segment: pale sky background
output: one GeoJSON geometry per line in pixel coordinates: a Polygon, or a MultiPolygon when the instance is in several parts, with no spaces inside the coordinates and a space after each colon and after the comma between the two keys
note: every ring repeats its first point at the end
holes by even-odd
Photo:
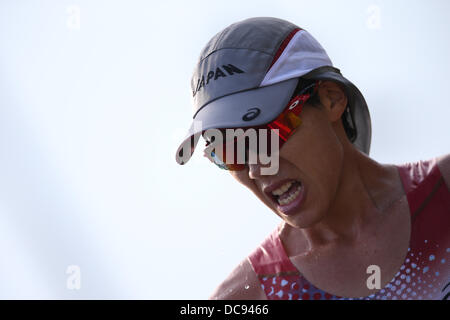
{"type": "Polygon", "coordinates": [[[396,164],[428,159],[450,152],[450,104],[447,99],[450,85],[450,21],[450,1],[324,1],[169,1],[24,1],[0,0],[0,299],[87,299],[133,298],[140,299],[205,299],[239,262],[247,256],[279,223],[279,218],[225,172],[217,169],[197,154],[186,166],[175,163],[175,150],[190,124],[192,113],[189,81],[200,51],[211,37],[230,24],[249,17],[270,16],[286,19],[309,31],[325,48],[336,67],[362,91],[370,107],[373,129],[371,156],[377,161],[396,164]],[[67,267],[77,265],[81,273],[80,290],[67,288],[67,267]]]}

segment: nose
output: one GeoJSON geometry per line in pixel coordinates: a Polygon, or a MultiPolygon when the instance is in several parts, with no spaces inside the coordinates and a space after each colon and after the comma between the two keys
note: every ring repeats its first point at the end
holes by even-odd
{"type": "Polygon", "coordinates": [[[258,164],[249,164],[249,178],[253,180],[258,178],[261,177],[261,173],[260,166],[262,165],[258,164]]]}
{"type": "Polygon", "coordinates": [[[248,172],[249,178],[255,180],[255,179],[259,179],[263,176],[261,173],[261,168],[266,168],[270,167],[270,164],[264,165],[259,162],[259,158],[258,161],[256,164],[248,164],[249,169],[248,172]]]}

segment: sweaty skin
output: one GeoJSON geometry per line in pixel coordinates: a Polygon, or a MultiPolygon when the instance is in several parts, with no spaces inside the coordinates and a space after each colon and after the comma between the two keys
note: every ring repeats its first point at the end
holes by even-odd
{"type": "MultiPolygon", "coordinates": [[[[385,286],[399,269],[406,255],[410,238],[411,227],[409,207],[397,168],[393,166],[378,163],[356,149],[347,138],[340,118],[347,104],[347,98],[339,85],[330,81],[324,81],[319,88],[320,107],[314,107],[307,104],[301,114],[302,124],[280,150],[279,170],[276,175],[269,176],[260,174],[261,164],[250,164],[246,170],[231,172],[233,177],[248,188],[277,215],[285,222],[279,234],[284,247],[292,262],[305,277],[318,288],[339,296],[348,297],[360,297],[375,293],[366,287],[367,265],[375,264],[381,267],[381,287],[385,286]],[[288,215],[279,211],[272,197],[264,192],[265,188],[284,179],[300,180],[306,191],[306,196],[299,209],[288,215]]],[[[215,299],[267,299],[251,266],[246,258],[215,291],[210,298],[215,299]]],[[[438,164],[448,187],[450,179],[450,156],[441,157],[438,164]]]]}

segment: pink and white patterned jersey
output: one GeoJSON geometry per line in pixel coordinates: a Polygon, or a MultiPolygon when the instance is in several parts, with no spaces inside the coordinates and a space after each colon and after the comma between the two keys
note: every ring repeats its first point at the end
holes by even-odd
{"type": "MultiPolygon", "coordinates": [[[[411,232],[409,248],[404,262],[395,276],[387,285],[376,293],[369,296],[356,299],[448,299],[450,294],[450,192],[434,159],[426,161],[421,161],[397,166],[406,193],[411,215],[411,232]]],[[[311,284],[299,271],[290,260],[279,237],[277,227],[248,258],[268,299],[301,300],[318,299],[350,299],[340,297],[327,293],[311,284]]]]}

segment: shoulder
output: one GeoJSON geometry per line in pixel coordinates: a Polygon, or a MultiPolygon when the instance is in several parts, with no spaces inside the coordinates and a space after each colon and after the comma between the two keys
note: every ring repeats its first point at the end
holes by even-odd
{"type": "Polygon", "coordinates": [[[247,257],[246,259],[241,262],[219,286],[215,290],[209,298],[209,299],[230,300],[263,300],[267,299],[265,294],[261,287],[260,283],[247,257]]]}
{"type": "Polygon", "coordinates": [[[450,190],[450,154],[447,154],[436,158],[436,162],[442,175],[445,182],[447,186],[447,189],[450,190]]]}
{"type": "Polygon", "coordinates": [[[434,179],[442,177],[446,185],[448,190],[450,191],[450,154],[432,158],[428,160],[413,162],[409,162],[399,165],[397,165],[400,175],[403,186],[407,194],[421,185],[426,182],[428,177],[434,177],[434,179]],[[441,173],[438,177],[437,173],[441,173]]]}

